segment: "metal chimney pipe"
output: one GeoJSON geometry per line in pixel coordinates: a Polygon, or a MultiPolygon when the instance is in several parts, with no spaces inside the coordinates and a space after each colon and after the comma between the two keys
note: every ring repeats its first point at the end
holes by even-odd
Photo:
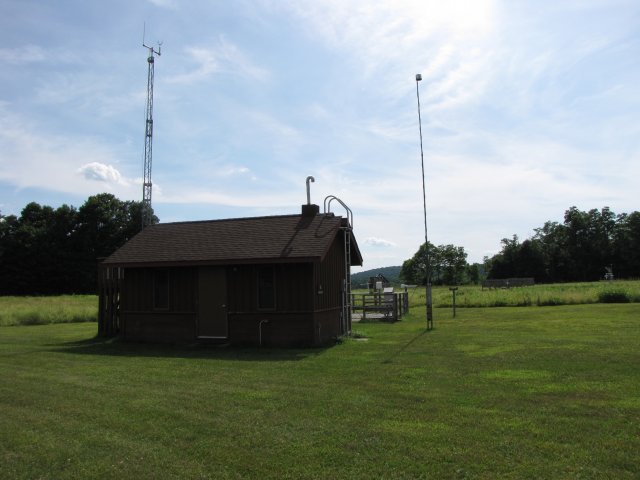
{"type": "Polygon", "coordinates": [[[308,176],[306,179],[306,185],[307,201],[307,205],[309,205],[311,204],[310,197],[310,182],[315,182],[315,180],[313,176],[308,176]]]}

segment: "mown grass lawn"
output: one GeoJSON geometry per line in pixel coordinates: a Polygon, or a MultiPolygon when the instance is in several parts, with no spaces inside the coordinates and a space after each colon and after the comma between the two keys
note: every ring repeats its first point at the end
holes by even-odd
{"type": "Polygon", "coordinates": [[[0,469],[2,478],[156,478],[640,478],[640,304],[597,305],[459,310],[455,321],[448,309],[435,309],[435,330],[424,332],[424,309],[416,308],[399,323],[353,325],[367,340],[350,339],[331,348],[306,350],[242,349],[131,344],[95,339],[96,323],[0,327],[0,469]]]}

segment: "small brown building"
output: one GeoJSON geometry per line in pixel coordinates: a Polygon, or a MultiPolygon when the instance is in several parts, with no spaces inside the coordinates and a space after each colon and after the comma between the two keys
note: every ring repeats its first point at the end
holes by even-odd
{"type": "Polygon", "coordinates": [[[120,335],[126,340],[160,342],[187,342],[202,341],[277,346],[322,345],[351,331],[350,284],[350,266],[362,264],[362,258],[348,219],[329,213],[320,213],[317,205],[303,205],[302,215],[290,215],[160,224],[149,226],[100,264],[100,280],[99,331],[106,335],[120,335]]]}

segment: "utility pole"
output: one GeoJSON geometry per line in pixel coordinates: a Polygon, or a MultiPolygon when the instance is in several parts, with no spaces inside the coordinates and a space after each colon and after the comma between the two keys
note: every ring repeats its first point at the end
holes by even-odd
{"type": "Polygon", "coordinates": [[[143,178],[142,229],[151,224],[152,220],[152,209],[151,205],[152,195],[152,183],[151,179],[152,165],[152,148],[153,126],[153,94],[154,72],[154,55],[161,56],[161,43],[158,44],[158,49],[156,50],[152,47],[147,46],[144,41],[144,32],[143,34],[143,47],[147,48],[149,53],[147,60],[148,64],[147,98],[146,109],[145,138],[143,178]]]}
{"type": "Polygon", "coordinates": [[[433,326],[432,295],[430,257],[427,229],[426,191],[425,184],[425,176],[421,120],[421,113],[418,83],[422,80],[422,74],[416,74],[416,88],[418,108],[419,124],[421,161],[422,171],[422,183],[423,195],[424,217],[425,249],[426,263],[426,314],[427,330],[431,330],[433,326]]]}

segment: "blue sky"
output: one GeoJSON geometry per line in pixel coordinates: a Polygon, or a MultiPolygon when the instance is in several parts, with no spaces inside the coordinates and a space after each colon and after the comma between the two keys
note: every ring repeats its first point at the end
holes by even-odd
{"type": "Polygon", "coordinates": [[[153,207],[162,222],[297,213],[306,201],[305,178],[313,174],[312,201],[321,205],[326,195],[336,195],[353,210],[356,235],[365,260],[364,269],[400,264],[413,255],[424,239],[421,175],[415,73],[423,74],[420,90],[427,190],[429,238],[433,243],[462,245],[473,262],[500,250],[500,239],[516,234],[525,239],[547,220],[561,221],[565,210],[574,205],[583,210],[608,206],[617,213],[639,210],[640,139],[640,2],[616,0],[547,1],[275,0],[201,1],[168,0],[60,1],[0,0],[0,212],[17,215],[30,200],[56,207],[64,203],[80,206],[89,195],[109,191],[124,200],[141,200],[147,68],[147,52],[141,45],[145,22],[147,44],[162,41],[162,56],[156,60],[153,155],[153,207]]]}

